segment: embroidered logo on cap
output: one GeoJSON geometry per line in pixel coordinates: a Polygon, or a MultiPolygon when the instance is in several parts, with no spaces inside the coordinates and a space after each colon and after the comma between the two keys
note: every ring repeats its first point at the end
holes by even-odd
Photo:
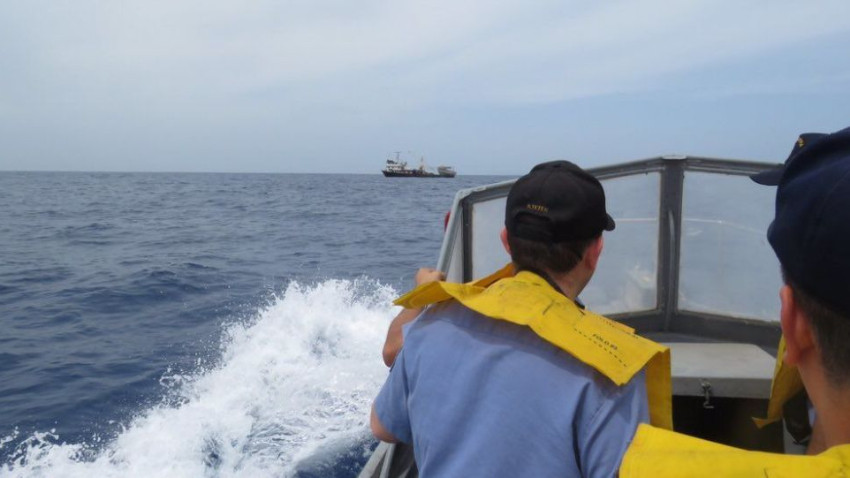
{"type": "Polygon", "coordinates": [[[533,204],[527,204],[526,207],[528,209],[533,210],[538,212],[547,213],[549,212],[548,208],[545,206],[533,204]]]}

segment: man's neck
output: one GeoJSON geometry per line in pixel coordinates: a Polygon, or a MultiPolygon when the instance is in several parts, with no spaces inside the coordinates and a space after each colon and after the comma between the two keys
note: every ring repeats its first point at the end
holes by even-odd
{"type": "Polygon", "coordinates": [[[834,391],[826,394],[815,407],[816,411],[816,421],[822,433],[823,444],[825,449],[844,444],[850,444],[850,410],[848,410],[847,403],[850,403],[850,392],[844,390],[840,392],[834,391]]]}
{"type": "Polygon", "coordinates": [[[551,278],[558,286],[564,295],[574,301],[575,301],[578,296],[587,284],[590,278],[586,278],[577,270],[575,269],[569,273],[558,276],[552,276],[551,278]]]}
{"type": "Polygon", "coordinates": [[[812,449],[811,453],[818,453],[836,445],[850,444],[850,410],[847,406],[850,401],[850,387],[836,387],[831,384],[825,375],[823,369],[813,370],[802,367],[800,371],[805,385],[816,411],[816,428],[820,434],[819,439],[822,449],[812,449]]]}
{"type": "Polygon", "coordinates": [[[565,274],[555,274],[545,270],[524,269],[542,277],[559,292],[570,299],[576,301],[579,295],[589,281],[593,271],[588,273],[585,269],[581,269],[582,265],[580,262],[573,270],[565,274]]]}

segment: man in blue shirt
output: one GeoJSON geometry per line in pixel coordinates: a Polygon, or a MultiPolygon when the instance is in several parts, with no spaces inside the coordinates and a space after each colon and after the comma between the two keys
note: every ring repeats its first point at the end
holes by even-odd
{"type": "Polygon", "coordinates": [[[591,278],[603,247],[602,230],[613,230],[614,222],[606,212],[604,190],[595,178],[570,162],[558,161],[538,165],[514,184],[507,199],[503,241],[517,275],[495,281],[480,288],[431,284],[412,292],[414,303],[417,296],[442,297],[405,328],[403,346],[373,407],[371,424],[374,435],[383,441],[412,443],[421,476],[560,476],[613,477],[638,424],[650,420],[644,372],[620,359],[616,339],[625,332],[615,324],[580,307],[575,299],[591,278]],[[618,360],[631,371],[626,380],[614,381],[611,366],[600,365],[599,357],[618,360]]]}

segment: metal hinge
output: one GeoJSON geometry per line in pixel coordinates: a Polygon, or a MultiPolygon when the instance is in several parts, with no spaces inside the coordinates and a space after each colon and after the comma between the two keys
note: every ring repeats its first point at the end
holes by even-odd
{"type": "Polygon", "coordinates": [[[714,405],[710,403],[712,393],[711,388],[711,384],[705,380],[701,380],[700,383],[702,390],[704,398],[705,399],[702,405],[704,409],[714,409],[714,405]]]}

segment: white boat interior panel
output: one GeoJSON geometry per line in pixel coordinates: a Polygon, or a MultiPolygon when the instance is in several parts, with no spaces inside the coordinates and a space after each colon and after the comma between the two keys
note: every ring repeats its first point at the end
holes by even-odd
{"type": "Polygon", "coordinates": [[[671,350],[674,395],[705,397],[718,396],[734,398],[768,399],[775,362],[774,357],[755,345],[738,343],[665,343],[671,350]]]}

